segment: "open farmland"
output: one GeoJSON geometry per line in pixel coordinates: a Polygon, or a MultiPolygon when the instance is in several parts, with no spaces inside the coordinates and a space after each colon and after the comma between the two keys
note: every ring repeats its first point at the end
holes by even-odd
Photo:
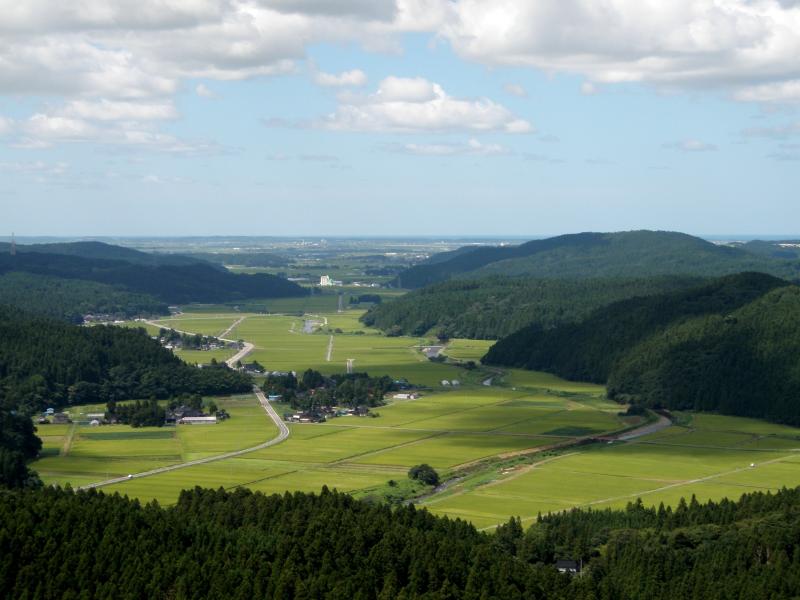
{"type": "MultiPolygon", "coordinates": [[[[516,514],[528,522],[538,514],[578,506],[620,506],[640,496],[646,504],[674,503],[695,493],[699,499],[737,497],[746,491],[800,484],[800,430],[755,420],[709,415],[683,415],[678,425],[632,441],[571,446],[573,441],[625,428],[637,420],[619,417],[620,406],[605,400],[603,386],[562,380],[550,374],[511,369],[494,376],[494,386],[479,385],[487,371],[468,371],[453,365],[428,361],[420,350],[433,340],[384,336],[358,322],[359,310],[293,315],[186,313],[162,322],[178,329],[216,335],[238,322],[227,337],[253,342],[256,347],[247,360],[257,360],[271,370],[317,369],[325,373],[343,372],[349,359],[357,371],[403,377],[432,389],[417,400],[395,400],[375,410],[377,418],[340,417],[321,424],[291,424],[291,437],[279,445],[237,457],[109,486],[105,489],[170,504],[184,488],[196,485],[231,488],[244,486],[270,493],[292,490],[314,491],[325,485],[363,497],[384,495],[389,480],[405,481],[409,467],[426,461],[446,477],[457,474],[456,482],[423,502],[434,513],[468,519],[480,527],[492,527],[516,514]],[[455,390],[442,387],[441,380],[458,378],[465,384],[455,390]]],[[[124,426],[93,428],[83,425],[41,427],[45,450],[36,467],[46,482],[77,485],[256,445],[274,434],[274,428],[251,395],[219,401],[234,417],[213,427],[143,428],[136,431],[124,426]]],[[[479,360],[490,342],[453,339],[444,352],[458,361],[479,360]]],[[[208,362],[211,352],[183,353],[189,362],[208,362]]],[[[86,413],[103,407],[84,407],[86,413]]]]}
{"type": "Polygon", "coordinates": [[[276,430],[252,395],[215,399],[216,404],[230,413],[232,418],[214,427],[190,426],[164,428],[152,427],[132,428],[126,425],[90,426],[86,414],[104,412],[105,405],[88,405],[72,409],[71,416],[75,422],[71,425],[39,425],[39,434],[43,436],[44,448],[41,459],[36,461],[37,469],[44,483],[70,484],[75,486],[204,457],[210,455],[253,446],[275,435],[276,430]]]}
{"type": "Polygon", "coordinates": [[[446,494],[428,501],[427,507],[435,513],[470,519],[478,526],[492,526],[512,515],[521,516],[526,522],[534,519],[537,514],[579,506],[620,507],[640,496],[646,505],[675,505],[681,499],[696,495],[700,501],[725,497],[736,498],[747,492],[800,485],[800,430],[750,419],[709,415],[696,415],[688,427],[674,426],[664,431],[626,443],[600,444],[546,458],[538,464],[521,464],[502,472],[456,485],[446,494]]]}
{"type": "MultiPolygon", "coordinates": [[[[234,487],[243,485],[265,491],[314,490],[323,485],[365,496],[391,479],[404,480],[409,467],[427,461],[446,474],[463,464],[500,454],[527,452],[567,441],[570,436],[546,432],[563,429],[563,422],[569,422],[576,431],[604,431],[623,427],[612,405],[594,409],[548,393],[480,388],[430,394],[416,400],[398,400],[378,409],[376,418],[341,417],[322,424],[307,425],[291,424],[291,437],[282,444],[216,463],[197,466],[110,486],[105,489],[130,494],[144,499],[155,498],[165,504],[173,503],[181,489],[193,485],[234,487]],[[517,425],[518,432],[504,432],[504,428],[517,425]]],[[[46,482],[77,485],[254,445],[273,435],[273,428],[253,397],[243,396],[220,401],[233,415],[230,420],[214,426],[180,426],[176,428],[144,428],[136,430],[121,425],[92,428],[82,424],[75,425],[71,450],[62,452],[68,429],[59,429],[51,441],[52,453],[36,463],[46,482]]]]}

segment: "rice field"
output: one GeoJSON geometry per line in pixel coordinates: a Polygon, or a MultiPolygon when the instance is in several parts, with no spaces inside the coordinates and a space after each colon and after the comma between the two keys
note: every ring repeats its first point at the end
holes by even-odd
{"type": "Polygon", "coordinates": [[[690,427],[676,427],[626,443],[602,444],[547,459],[540,464],[522,466],[485,481],[454,487],[451,492],[426,503],[434,513],[469,519],[481,527],[492,527],[514,514],[529,522],[539,514],[578,506],[619,507],[640,497],[646,505],[675,505],[682,497],[687,499],[694,495],[701,501],[725,497],[736,498],[747,492],[773,490],[786,486],[800,485],[800,429],[772,424],[757,420],[705,414],[695,415],[690,427]]]}
{"type": "MultiPolygon", "coordinates": [[[[328,312],[310,315],[192,312],[163,321],[178,329],[216,335],[243,318],[227,336],[256,344],[249,360],[257,360],[270,370],[297,371],[313,368],[328,374],[344,371],[350,359],[355,370],[405,379],[431,388],[416,400],[394,400],[375,410],[375,418],[341,417],[319,424],[290,424],[291,437],[281,444],[238,457],[125,482],[104,489],[166,504],[175,503],[181,489],[197,485],[230,489],[243,486],[270,493],[295,490],[315,491],[324,485],[361,496],[370,495],[390,481],[404,479],[409,467],[426,461],[443,474],[467,473],[447,489],[423,502],[435,514],[467,519],[482,528],[491,528],[515,515],[529,522],[538,514],[581,506],[621,506],[640,497],[647,504],[673,504],[693,494],[700,500],[737,497],[744,492],[800,485],[800,429],[748,419],[715,415],[682,415],[681,425],[629,441],[557,449],[570,441],[621,429],[631,424],[620,416],[620,406],[606,400],[603,386],[562,380],[546,373],[512,370],[495,377],[494,386],[479,386],[481,376],[452,365],[429,362],[420,350],[432,340],[384,336],[359,322],[360,311],[328,312]],[[464,381],[460,388],[443,388],[442,379],[464,381]],[[483,459],[500,457],[506,462],[480,463],[483,459]]],[[[74,416],[77,424],[41,426],[44,450],[33,466],[46,483],[78,485],[252,446],[275,435],[276,430],[252,395],[215,399],[233,418],[217,425],[133,429],[124,425],[91,428],[82,413],[101,412],[104,407],[82,407],[74,416]]],[[[460,361],[479,360],[491,342],[452,339],[445,354],[460,361]]],[[[208,362],[210,351],[182,354],[190,362],[208,362]]],[[[285,311],[299,308],[286,300],[285,311]]]]}

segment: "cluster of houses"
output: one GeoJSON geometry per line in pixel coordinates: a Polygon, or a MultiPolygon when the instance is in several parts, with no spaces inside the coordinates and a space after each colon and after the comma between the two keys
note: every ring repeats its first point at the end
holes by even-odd
{"type": "MultiPolygon", "coordinates": [[[[203,342],[197,346],[192,346],[186,349],[205,351],[209,351],[226,349],[238,350],[242,348],[242,344],[238,342],[224,342],[216,338],[211,337],[203,338],[203,342]]],[[[154,336],[153,335],[153,339],[160,341],[163,347],[170,350],[178,350],[183,349],[184,345],[183,341],[179,338],[171,340],[154,336]]]]}
{"type": "Polygon", "coordinates": [[[83,315],[83,323],[108,324],[123,324],[125,316],[120,314],[110,314],[103,313],[99,314],[87,314],[83,315]]]}
{"type": "Polygon", "coordinates": [[[165,425],[212,425],[231,417],[224,409],[219,410],[213,415],[206,414],[202,410],[183,405],[173,409],[167,409],[165,416],[165,425]]]}
{"type": "Polygon", "coordinates": [[[315,412],[307,411],[300,411],[292,413],[286,413],[283,415],[284,421],[295,423],[319,423],[324,422],[330,418],[355,416],[362,417],[370,416],[370,412],[368,406],[358,406],[354,408],[324,407],[315,412]]]}
{"type": "MultiPolygon", "coordinates": [[[[229,413],[223,409],[218,410],[212,415],[207,414],[200,410],[184,405],[165,412],[165,425],[204,425],[215,424],[230,418],[229,413]]],[[[51,407],[37,420],[37,424],[67,424],[72,423],[69,413],[56,412],[51,407]]],[[[85,416],[90,426],[94,427],[102,425],[115,424],[119,422],[115,416],[104,413],[87,413],[85,416]]]]}
{"type": "Polygon", "coordinates": [[[67,424],[72,423],[69,413],[63,412],[57,412],[52,408],[48,408],[37,420],[37,424],[42,425],[51,424],[67,424]]]}

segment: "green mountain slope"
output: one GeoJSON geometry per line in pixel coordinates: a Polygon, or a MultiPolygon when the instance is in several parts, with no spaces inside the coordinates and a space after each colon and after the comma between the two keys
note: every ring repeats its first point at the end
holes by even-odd
{"type": "Polygon", "coordinates": [[[716,276],[745,271],[760,271],[787,278],[800,277],[800,261],[779,259],[768,255],[760,255],[743,249],[716,245],[701,239],[681,233],[657,231],[630,231],[613,233],[581,233],[528,242],[519,246],[505,247],[477,248],[454,254],[447,260],[417,265],[400,274],[395,282],[399,287],[416,288],[457,277],[470,277],[477,278],[494,275],[548,278],[625,277],[647,277],[655,275],[677,275],[716,276]]]}
{"type": "MultiPolygon", "coordinates": [[[[302,296],[309,294],[307,290],[285,279],[266,274],[233,274],[223,268],[192,259],[186,264],[145,264],[116,259],[90,258],[69,254],[34,252],[18,252],[16,256],[0,253],[0,274],[10,272],[22,272],[67,279],[86,280],[123,287],[129,291],[152,295],[162,301],[172,303],[203,302],[220,302],[252,298],[264,298],[302,296]]],[[[128,255],[128,249],[120,249],[123,255],[128,255]]],[[[102,247],[103,252],[107,254],[108,248],[102,247]]]]}
{"type": "MultiPolygon", "coordinates": [[[[93,259],[114,260],[119,260],[134,264],[154,266],[163,265],[186,265],[206,262],[198,257],[192,257],[176,254],[149,253],[129,248],[96,241],[79,241],[75,242],[47,243],[43,244],[17,245],[17,253],[32,253],[55,254],[93,259]]],[[[10,248],[9,243],[0,244],[0,252],[7,254],[10,248]]]]}
{"type": "Polygon", "coordinates": [[[4,388],[6,405],[0,408],[17,410],[29,414],[50,406],[140,398],[165,398],[185,392],[205,394],[239,393],[249,391],[252,385],[249,377],[221,366],[213,369],[200,369],[186,364],[151,338],[144,329],[103,326],[82,327],[0,305],[0,388],[4,388]]]}
{"type": "Polygon", "coordinates": [[[129,317],[141,315],[168,314],[168,308],[166,303],[146,294],[132,292],[120,287],[90,281],[52,277],[24,272],[13,271],[0,275],[0,303],[76,323],[81,323],[85,314],[108,314],[129,317]]]}
{"type": "Polygon", "coordinates": [[[700,284],[703,280],[697,277],[664,277],[633,279],[614,278],[573,280],[565,279],[538,279],[494,277],[476,280],[454,280],[432,285],[409,293],[394,300],[373,307],[361,318],[364,323],[394,334],[422,335],[431,330],[453,338],[497,339],[528,325],[549,329],[566,323],[579,321],[598,308],[626,298],[649,295],[682,289],[700,284]]]}
{"type": "Polygon", "coordinates": [[[662,333],[652,336],[628,352],[615,363],[608,380],[609,395],[613,398],[630,401],[646,406],[685,410],[709,410],[735,415],[761,418],[800,426],[800,288],[791,286],[776,289],[731,313],[722,312],[695,318],[670,327],[662,333]]]}
{"type": "Polygon", "coordinates": [[[800,343],[800,288],[764,274],[744,273],[723,278],[690,290],[622,301],[600,309],[580,323],[566,325],[547,331],[534,327],[527,327],[499,341],[484,357],[485,363],[549,371],[567,378],[608,383],[610,396],[654,407],[718,410],[728,414],[758,417],[800,425],[800,343]]]}

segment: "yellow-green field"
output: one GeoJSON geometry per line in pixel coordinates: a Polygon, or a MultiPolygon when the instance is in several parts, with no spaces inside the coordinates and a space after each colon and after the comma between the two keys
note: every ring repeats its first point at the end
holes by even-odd
{"type": "MultiPolygon", "coordinates": [[[[235,487],[241,485],[272,492],[318,489],[322,484],[351,492],[365,493],[391,479],[403,479],[411,466],[426,461],[444,473],[461,465],[500,454],[512,454],[562,443],[572,436],[562,433],[565,422],[581,434],[619,429],[625,425],[616,415],[617,406],[609,404],[591,408],[544,392],[514,392],[508,389],[473,388],[426,395],[416,400],[398,400],[379,408],[375,418],[340,417],[319,425],[291,425],[291,437],[279,445],[215,463],[183,469],[107,487],[107,491],[119,491],[168,504],[174,502],[181,488],[194,485],[235,487]]],[[[218,401],[233,415],[230,420],[211,426],[187,426],[133,429],[126,426],[54,426],[47,437],[49,453],[35,464],[45,482],[77,485],[252,446],[275,435],[274,428],[253,397],[243,396],[218,401]]],[[[85,407],[84,412],[92,412],[100,407],[85,407]]]]}
{"type": "Polygon", "coordinates": [[[543,460],[542,464],[524,465],[486,479],[454,486],[448,493],[430,501],[427,506],[435,513],[467,518],[479,526],[492,526],[511,515],[521,516],[525,520],[535,519],[536,514],[578,506],[622,506],[640,496],[646,505],[675,504],[683,497],[688,498],[695,494],[700,501],[724,497],[737,498],[744,493],[800,485],[800,430],[749,419],[711,415],[695,415],[690,427],[674,427],[627,443],[602,444],[543,460]]]}
{"type": "Polygon", "coordinates": [[[86,414],[104,412],[105,406],[91,405],[71,409],[72,425],[38,425],[38,434],[42,437],[44,449],[41,458],[35,462],[35,468],[46,483],[70,484],[75,486],[177,463],[252,446],[275,436],[277,430],[252,395],[215,399],[216,404],[231,414],[230,420],[214,426],[148,427],[135,429],[126,425],[90,426],[86,414]]]}
{"type": "MultiPolygon", "coordinates": [[[[217,335],[241,319],[227,337],[251,341],[256,347],[247,360],[257,360],[270,370],[297,371],[313,368],[326,373],[344,372],[349,358],[357,371],[403,378],[430,388],[417,400],[394,400],[376,410],[375,418],[340,417],[321,424],[290,424],[291,437],[281,444],[237,457],[129,481],[104,488],[170,505],[182,489],[196,485],[231,488],[244,486],[270,493],[291,490],[314,491],[325,485],[362,496],[381,493],[389,480],[404,480],[410,466],[426,461],[446,476],[456,473],[460,476],[451,486],[423,502],[434,513],[468,519],[480,527],[492,527],[514,515],[533,520],[537,514],[580,506],[620,506],[640,496],[647,504],[674,503],[695,493],[700,500],[800,484],[800,430],[754,420],[712,415],[685,415],[686,427],[675,426],[631,441],[570,446],[573,441],[629,427],[639,421],[618,416],[622,407],[606,400],[602,385],[564,381],[552,375],[518,370],[468,370],[427,360],[420,350],[435,340],[385,336],[359,322],[360,311],[315,310],[303,317],[297,300],[282,303],[287,314],[188,312],[162,322],[177,329],[217,335]],[[442,379],[463,381],[460,388],[443,388],[442,379]],[[494,386],[480,385],[491,375],[494,386]]],[[[276,429],[252,395],[215,400],[232,414],[232,419],[215,425],[133,429],[126,426],[90,427],[75,409],[76,424],[40,426],[44,456],[33,465],[45,482],[75,486],[253,446],[276,435],[276,429]]],[[[492,342],[451,339],[444,354],[457,361],[479,361],[492,342]]],[[[189,363],[228,358],[224,350],[218,356],[210,352],[182,353],[189,363]]],[[[303,299],[318,309],[333,297],[303,299]]],[[[103,407],[82,407],[81,412],[102,412],[103,407]]],[[[278,413],[290,408],[278,405],[278,413]]]]}

